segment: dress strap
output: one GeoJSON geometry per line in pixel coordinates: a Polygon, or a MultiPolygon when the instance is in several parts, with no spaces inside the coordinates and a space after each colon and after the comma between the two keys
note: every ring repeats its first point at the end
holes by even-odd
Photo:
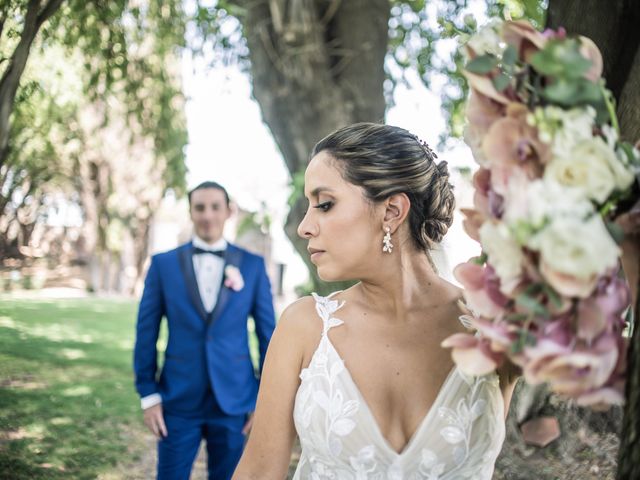
{"type": "Polygon", "coordinates": [[[340,292],[334,292],[325,297],[320,296],[315,293],[311,293],[315,301],[316,310],[323,322],[323,335],[325,337],[330,328],[343,324],[344,322],[337,318],[333,317],[333,314],[342,307],[345,303],[344,301],[340,302],[336,300],[331,299],[332,296],[340,292]]]}

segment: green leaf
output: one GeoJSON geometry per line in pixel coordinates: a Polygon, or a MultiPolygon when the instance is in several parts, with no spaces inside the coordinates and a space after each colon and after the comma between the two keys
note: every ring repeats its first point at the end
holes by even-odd
{"type": "Polygon", "coordinates": [[[509,322],[521,322],[527,319],[529,315],[522,313],[511,313],[504,316],[504,319],[509,322]]]}
{"type": "Polygon", "coordinates": [[[624,232],[622,228],[618,224],[614,222],[606,222],[605,224],[608,231],[611,236],[616,242],[617,244],[621,244],[624,239],[624,232]]]}
{"type": "Polygon", "coordinates": [[[534,298],[523,292],[517,296],[515,300],[517,305],[518,305],[534,314],[545,318],[549,318],[550,314],[544,305],[534,298]]]}
{"type": "Polygon", "coordinates": [[[523,350],[525,346],[532,345],[536,345],[536,337],[532,333],[524,329],[518,330],[518,337],[515,342],[511,346],[511,353],[515,354],[519,353],[523,350]]]}
{"type": "Polygon", "coordinates": [[[418,13],[424,9],[425,7],[425,0],[410,0],[408,3],[411,8],[414,12],[418,13]]]}
{"type": "Polygon", "coordinates": [[[488,73],[496,67],[498,63],[498,60],[495,56],[488,54],[477,56],[466,64],[466,70],[472,73],[480,74],[480,75],[488,73]]]}
{"type": "Polygon", "coordinates": [[[629,165],[633,165],[640,166],[640,156],[634,153],[634,149],[632,145],[627,142],[620,142],[619,145],[620,149],[624,152],[627,158],[629,165]]]}
{"type": "Polygon", "coordinates": [[[492,83],[496,89],[496,90],[501,91],[505,90],[509,85],[511,80],[509,76],[501,72],[501,73],[492,79],[492,83]]]}
{"type": "Polygon", "coordinates": [[[583,76],[591,66],[592,62],[584,57],[580,52],[580,43],[575,39],[556,39],[549,41],[541,51],[535,53],[531,59],[531,63],[535,70],[544,75],[569,79],[578,79],[583,77],[583,76]]]}
{"type": "Polygon", "coordinates": [[[502,61],[504,65],[513,66],[515,63],[517,59],[517,51],[515,47],[513,45],[509,45],[505,51],[504,52],[502,57],[502,61]]]}
{"type": "Polygon", "coordinates": [[[554,306],[558,308],[562,306],[562,300],[560,296],[550,285],[544,283],[543,288],[543,289],[546,294],[548,299],[552,302],[554,306]]]}
{"type": "Polygon", "coordinates": [[[486,253],[482,252],[481,255],[470,260],[474,263],[478,265],[484,265],[486,262],[488,257],[486,253]]]}
{"type": "Polygon", "coordinates": [[[606,107],[603,95],[601,89],[595,84],[585,79],[574,79],[570,80],[563,78],[559,78],[556,82],[546,87],[543,91],[543,96],[550,101],[568,107],[587,104],[594,106],[595,110],[602,109],[606,112],[606,107]]]}

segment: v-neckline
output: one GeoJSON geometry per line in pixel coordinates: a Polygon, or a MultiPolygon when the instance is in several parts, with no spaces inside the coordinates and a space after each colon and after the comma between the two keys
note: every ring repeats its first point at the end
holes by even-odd
{"type": "Polygon", "coordinates": [[[351,374],[340,354],[335,347],[327,334],[324,334],[325,339],[334,353],[344,366],[343,370],[356,391],[367,415],[369,416],[375,431],[385,448],[397,458],[403,457],[408,453],[415,442],[419,434],[426,424],[441,401],[444,391],[457,370],[455,363],[440,387],[435,399],[405,445],[400,452],[394,449],[388,440],[383,434],[379,425],[368,403],[351,374]]]}

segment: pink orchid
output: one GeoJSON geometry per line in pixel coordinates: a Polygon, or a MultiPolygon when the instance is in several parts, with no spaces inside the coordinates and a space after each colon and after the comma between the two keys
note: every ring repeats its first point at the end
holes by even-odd
{"type": "Polygon", "coordinates": [[[224,285],[229,288],[237,292],[241,290],[244,286],[244,281],[241,273],[239,269],[232,265],[227,265],[224,270],[225,276],[224,285]]]}
{"type": "Polygon", "coordinates": [[[559,355],[540,366],[537,375],[538,379],[549,383],[554,391],[564,395],[575,396],[587,391],[603,386],[613,372],[618,360],[618,351],[616,338],[611,335],[601,337],[590,349],[581,347],[568,354],[559,355]]]}
{"type": "Polygon", "coordinates": [[[460,211],[465,217],[462,222],[464,231],[473,239],[479,242],[480,240],[479,230],[482,225],[486,220],[487,216],[477,210],[473,209],[461,208],[460,211]]]}
{"type": "Polygon", "coordinates": [[[468,317],[470,323],[483,337],[489,341],[490,347],[493,352],[505,353],[508,352],[512,344],[517,338],[516,332],[517,328],[505,321],[489,321],[480,317],[472,317],[468,317]]]}
{"type": "Polygon", "coordinates": [[[464,374],[475,376],[485,375],[492,372],[504,362],[504,355],[493,351],[488,340],[470,334],[462,333],[457,333],[445,339],[440,345],[445,348],[452,348],[452,359],[464,374]]]}
{"type": "Polygon", "coordinates": [[[509,300],[499,291],[499,280],[492,268],[489,266],[483,267],[472,262],[466,262],[458,265],[453,272],[454,276],[465,288],[464,294],[467,304],[471,310],[482,317],[493,318],[500,315],[504,312],[504,308],[509,300]]]}
{"type": "Polygon", "coordinates": [[[511,21],[505,22],[503,29],[503,38],[505,42],[515,47],[518,54],[519,58],[526,62],[530,61],[532,55],[543,48],[548,40],[546,36],[533,27],[528,21],[521,20],[519,21],[511,21]]]}
{"type": "Polygon", "coordinates": [[[540,272],[551,286],[562,295],[569,297],[577,297],[584,298],[589,296],[594,289],[599,278],[595,275],[584,278],[580,278],[573,275],[562,273],[557,271],[549,264],[541,260],[540,263],[540,272]]]}
{"type": "Polygon", "coordinates": [[[575,400],[578,406],[588,406],[595,410],[607,410],[612,405],[623,405],[625,399],[624,392],[624,388],[604,387],[603,388],[592,390],[577,396],[575,400]]]}
{"type": "Polygon", "coordinates": [[[507,105],[511,100],[508,96],[496,89],[490,77],[485,75],[476,74],[463,69],[464,76],[468,79],[469,87],[481,95],[499,104],[507,105]]]}
{"type": "Polygon", "coordinates": [[[468,125],[464,133],[465,140],[471,149],[475,159],[481,166],[487,163],[482,151],[482,140],[487,133],[491,125],[505,114],[505,105],[477,91],[471,89],[470,95],[466,105],[466,117],[468,121],[468,125]]]}
{"type": "Polygon", "coordinates": [[[482,146],[483,155],[491,166],[492,175],[491,180],[493,189],[498,193],[504,195],[506,191],[506,186],[515,169],[522,170],[528,179],[536,179],[542,176],[543,168],[551,157],[549,146],[540,141],[538,137],[537,129],[528,124],[526,118],[529,112],[525,105],[518,103],[511,103],[507,108],[507,115],[493,123],[483,141],[482,146]]]}
{"type": "Polygon", "coordinates": [[[596,83],[601,77],[603,69],[603,60],[601,52],[592,40],[581,35],[579,38],[581,46],[580,47],[580,53],[591,62],[591,66],[584,76],[589,80],[596,83]]]}

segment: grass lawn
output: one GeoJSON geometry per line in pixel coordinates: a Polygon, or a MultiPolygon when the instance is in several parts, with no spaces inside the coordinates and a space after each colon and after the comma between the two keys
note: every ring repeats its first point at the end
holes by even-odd
{"type": "Polygon", "coordinates": [[[137,304],[133,301],[95,299],[35,300],[18,300],[0,296],[0,478],[23,479],[92,479],[111,468],[129,454],[125,433],[127,429],[142,429],[139,402],[133,386],[132,352],[137,304]]]}

